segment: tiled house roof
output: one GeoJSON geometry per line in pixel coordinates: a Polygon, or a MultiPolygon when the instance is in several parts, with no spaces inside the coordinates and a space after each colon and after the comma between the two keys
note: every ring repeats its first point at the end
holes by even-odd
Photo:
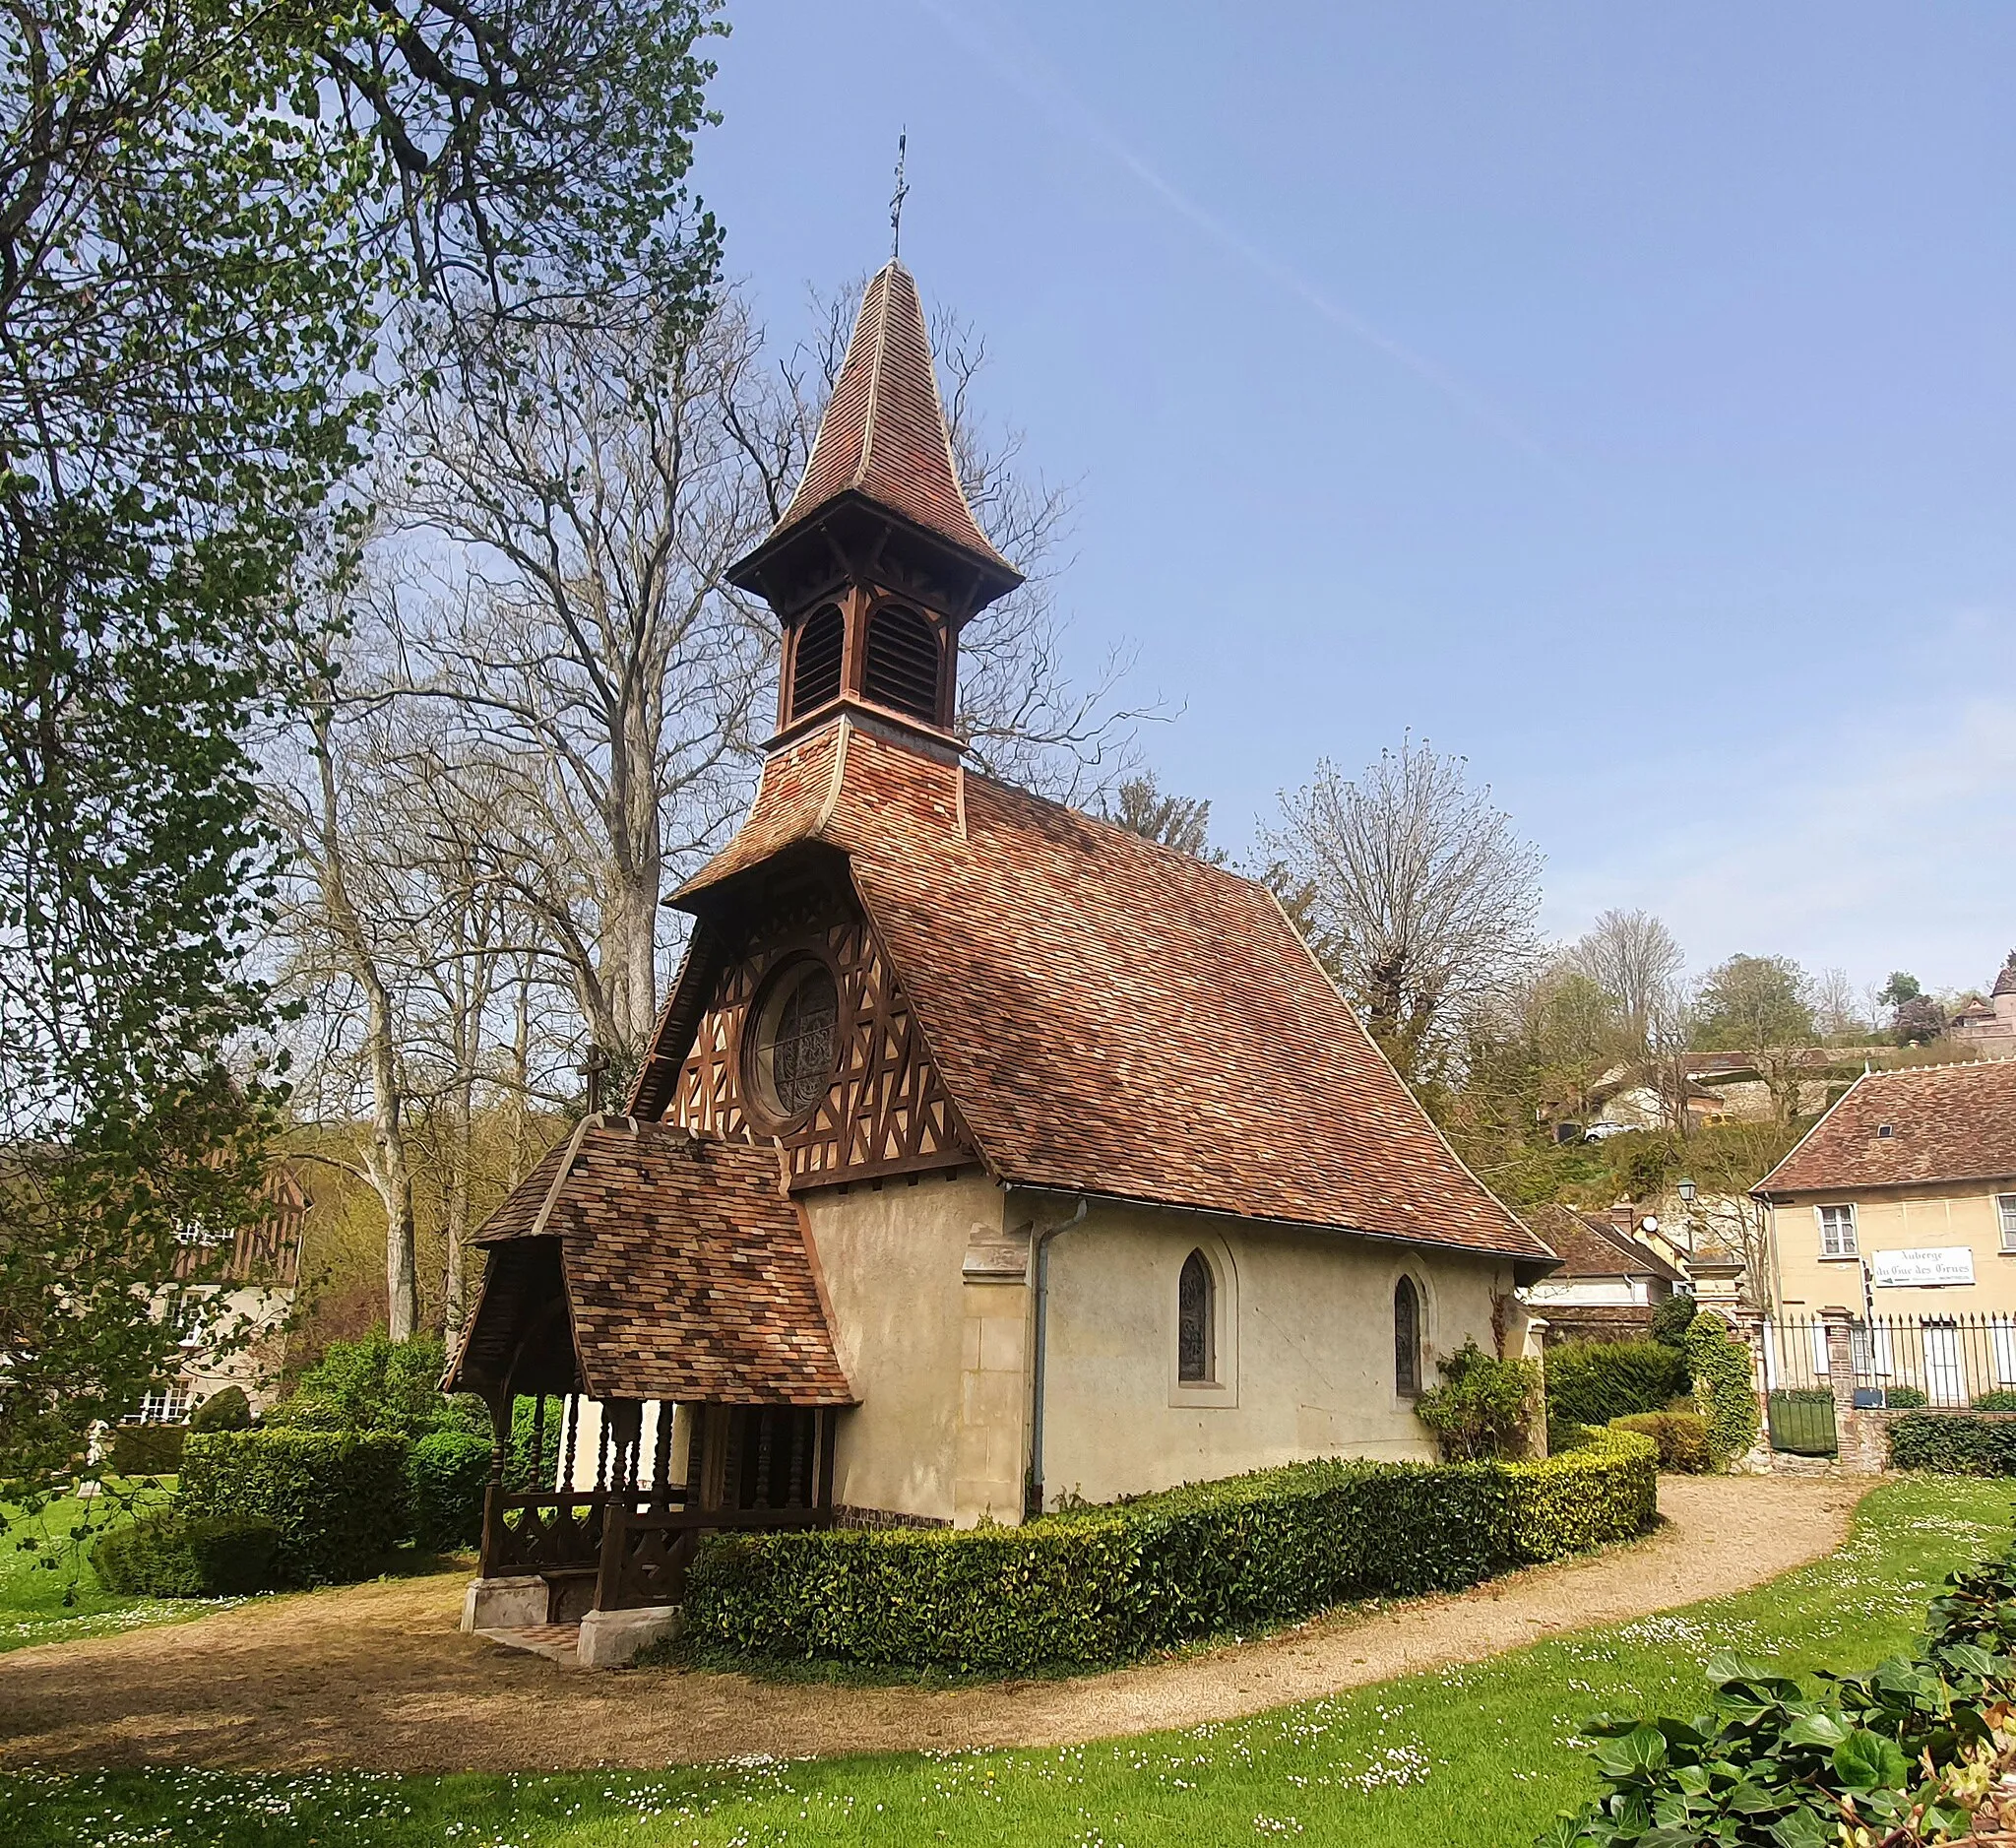
{"type": "MultiPolygon", "coordinates": [[[[751,818],[735,841],[674,898],[705,920],[720,913],[750,872],[790,844],[819,843],[846,856],[854,890],[910,997],[938,1070],[990,1170],[1003,1181],[1338,1229],[1551,1264],[1548,1250],[1457,1161],[1262,885],[841,721],[771,758],[751,818]]],[[[669,1009],[632,1106],[646,1115],[664,1110],[691,1017],[669,1009]]]]}
{"type": "Polygon", "coordinates": [[[2016,1061],[1999,1059],[1873,1072],[1859,1079],[1754,1191],[1761,1196],[1938,1182],[2016,1178],[2016,1061]]]}
{"type": "Polygon", "coordinates": [[[773,541],[848,491],[857,492],[1014,575],[979,528],[961,486],[936,386],[926,324],[914,279],[894,259],[870,281],[862,300],[847,358],[828,404],[805,474],[772,537],[773,541]]]}
{"type": "Polygon", "coordinates": [[[1593,1215],[1581,1214],[1561,1204],[1547,1204],[1533,1209],[1525,1216],[1532,1229],[1563,1261],[1556,1280],[1590,1277],[1648,1277],[1675,1284],[1687,1282],[1682,1273],[1648,1246],[1620,1229],[1593,1215]]]}
{"type": "Polygon", "coordinates": [[[747,1404],[845,1405],[855,1398],[836,1357],[828,1316],[796,1207],[783,1192],[774,1151],[695,1139],[663,1125],[598,1116],[549,1153],[473,1237],[492,1258],[448,1379],[452,1389],[501,1371],[490,1350],[524,1324],[523,1306],[505,1300],[533,1246],[556,1249],[572,1330],[582,1389],[591,1396],[747,1404]]]}

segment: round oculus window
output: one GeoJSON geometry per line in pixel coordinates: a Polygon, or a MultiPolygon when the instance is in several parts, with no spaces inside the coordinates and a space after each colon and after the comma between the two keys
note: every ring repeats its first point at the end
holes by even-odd
{"type": "Polygon", "coordinates": [[[794,1118],[811,1109],[828,1090],[839,1055],[839,996],[833,974],[823,962],[808,958],[792,962],[773,977],[752,1007],[752,1030],[745,1062],[750,1089],[764,1114],[780,1120],[794,1118]]]}

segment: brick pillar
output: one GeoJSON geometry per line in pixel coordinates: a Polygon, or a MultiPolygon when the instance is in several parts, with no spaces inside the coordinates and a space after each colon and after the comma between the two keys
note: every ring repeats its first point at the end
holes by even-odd
{"type": "Polygon", "coordinates": [[[1859,1475],[1881,1474],[1885,1458],[1870,1453],[1884,1448],[1880,1422],[1858,1411],[1855,1404],[1855,1371],[1852,1341],[1853,1312],[1844,1306],[1829,1306],[1822,1309],[1837,1435],[1837,1464],[1846,1473],[1859,1475]]]}

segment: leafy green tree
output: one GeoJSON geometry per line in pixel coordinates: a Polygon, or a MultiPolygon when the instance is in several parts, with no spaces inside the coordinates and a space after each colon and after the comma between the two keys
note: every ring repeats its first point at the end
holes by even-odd
{"type": "Polygon", "coordinates": [[[1918,980],[1907,972],[1893,971],[1883,988],[1878,991],[1876,998],[1879,1003],[1895,1008],[1920,997],[1923,991],[1918,980]]]}
{"type": "Polygon", "coordinates": [[[1213,864],[1223,864],[1226,855],[1212,847],[1209,836],[1210,800],[1163,793],[1154,774],[1146,771],[1122,781],[1111,798],[1102,805],[1104,817],[1145,838],[1175,849],[1213,864]]]}
{"type": "Polygon", "coordinates": [[[1819,1037],[1812,1004],[1811,984],[1797,963],[1787,957],[1736,954],[1708,973],[1697,995],[1692,1040],[1696,1051],[1745,1053],[1768,1088],[1781,1121],[1797,1114],[1799,1055],[1815,1045],[1819,1037]]]}
{"type": "Polygon", "coordinates": [[[398,358],[379,350],[387,313],[456,329],[447,371],[473,361],[503,328],[626,288],[699,300],[714,275],[718,238],[684,194],[692,135],[703,120],[711,0],[523,7],[508,0],[243,8],[218,0],[141,0],[111,8],[23,0],[0,18],[0,1475],[40,1479],[74,1460],[86,1426],[124,1413],[211,1306],[205,1288],[256,1202],[275,1076],[230,1054],[271,1013],[243,959],[268,922],[279,846],[257,808],[247,733],[287,693],[289,665],[316,638],[291,594],[310,560],[341,562],[353,531],[346,498],[398,358]]]}

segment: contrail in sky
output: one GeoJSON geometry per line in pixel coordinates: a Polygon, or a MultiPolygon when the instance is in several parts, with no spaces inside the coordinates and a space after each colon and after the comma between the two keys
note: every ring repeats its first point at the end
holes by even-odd
{"type": "Polygon", "coordinates": [[[1259,247],[1169,181],[1087,105],[1053,69],[1032,57],[1013,54],[975,19],[942,0],[916,0],[917,5],[983,58],[1011,84],[1102,150],[1174,213],[1334,326],[1370,347],[1433,386],[1449,400],[1535,458],[1558,467],[1547,451],[1489,403],[1434,361],[1405,346],[1330,297],[1295,270],[1259,247]]]}

